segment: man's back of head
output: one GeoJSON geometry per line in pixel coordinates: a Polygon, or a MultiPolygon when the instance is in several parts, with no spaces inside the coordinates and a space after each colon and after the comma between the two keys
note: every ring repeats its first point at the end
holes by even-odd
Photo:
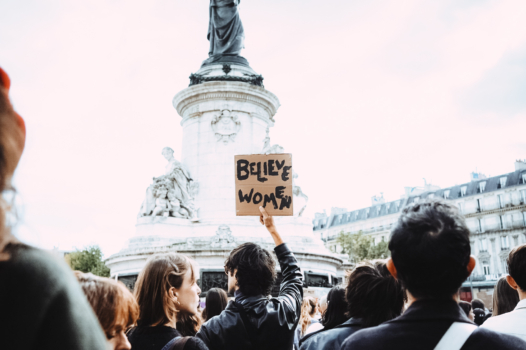
{"type": "Polygon", "coordinates": [[[519,294],[524,294],[526,291],[526,244],[517,247],[512,250],[509,254],[507,259],[508,271],[510,276],[511,276],[518,287],[519,294]]]}
{"type": "Polygon", "coordinates": [[[246,296],[269,295],[276,278],[275,261],[270,253],[257,244],[248,242],[240,245],[233,250],[225,262],[225,271],[236,279],[229,279],[229,293],[233,294],[237,286],[242,294],[246,296]],[[235,285],[231,285],[230,280],[235,280],[235,285]]]}
{"type": "Polygon", "coordinates": [[[451,299],[469,274],[468,269],[471,251],[469,239],[469,230],[464,219],[459,213],[456,207],[444,201],[438,200],[427,200],[423,202],[413,204],[403,209],[399,219],[391,234],[389,245],[393,262],[397,272],[397,276],[407,290],[416,298],[451,299]]]}
{"type": "Polygon", "coordinates": [[[485,310],[485,306],[484,302],[480,299],[474,298],[471,303],[473,309],[480,309],[485,310]]]}

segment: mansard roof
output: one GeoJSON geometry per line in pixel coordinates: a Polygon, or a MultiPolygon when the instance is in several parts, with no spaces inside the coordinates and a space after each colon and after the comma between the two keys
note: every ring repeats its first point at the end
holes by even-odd
{"type": "Polygon", "coordinates": [[[445,198],[445,194],[448,193],[447,200],[453,200],[476,195],[481,193],[480,188],[480,183],[486,182],[484,190],[482,193],[486,193],[496,191],[502,188],[507,188],[516,186],[526,184],[526,170],[522,169],[511,173],[478,180],[434,191],[427,192],[417,195],[373,206],[344,213],[313,221],[314,226],[313,229],[315,231],[330,227],[342,225],[350,223],[379,217],[397,213],[405,206],[415,202],[416,199],[420,200],[432,196],[439,198],[445,198]],[[506,178],[505,185],[501,188],[501,178],[506,178]],[[465,193],[462,192],[465,186],[465,193]]]}

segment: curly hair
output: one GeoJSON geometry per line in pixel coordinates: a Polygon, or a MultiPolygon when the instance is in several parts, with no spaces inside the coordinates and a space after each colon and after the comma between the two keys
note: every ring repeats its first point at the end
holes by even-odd
{"type": "Polygon", "coordinates": [[[310,324],[310,319],[314,316],[316,309],[317,304],[315,299],[311,297],[304,297],[301,308],[301,313],[299,323],[301,336],[304,336],[310,324]]]}
{"type": "Polygon", "coordinates": [[[269,252],[256,244],[248,242],[241,245],[232,250],[225,262],[225,272],[235,275],[239,289],[245,296],[265,295],[269,295],[276,278],[275,261],[269,252]]]}

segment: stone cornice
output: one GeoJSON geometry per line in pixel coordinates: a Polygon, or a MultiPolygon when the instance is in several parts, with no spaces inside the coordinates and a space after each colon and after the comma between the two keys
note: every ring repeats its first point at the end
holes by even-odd
{"type": "Polygon", "coordinates": [[[464,215],[466,219],[467,218],[471,218],[483,216],[493,214],[502,213],[511,211],[522,210],[526,210],[526,205],[514,205],[516,206],[512,206],[490,210],[483,211],[475,213],[472,213],[464,215]]]}
{"type": "Polygon", "coordinates": [[[267,111],[271,118],[275,115],[280,105],[278,98],[271,92],[263,88],[240,82],[236,82],[214,81],[192,86],[185,89],[178,93],[173,99],[173,105],[180,116],[185,117],[187,109],[198,103],[208,100],[213,100],[224,101],[233,100],[241,102],[249,102],[258,105],[267,111]]]}

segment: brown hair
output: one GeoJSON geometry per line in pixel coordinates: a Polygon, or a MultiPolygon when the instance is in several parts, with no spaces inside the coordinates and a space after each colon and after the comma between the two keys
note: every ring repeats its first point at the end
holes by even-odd
{"type": "MultiPolygon", "coordinates": [[[[0,67],[0,192],[3,194],[5,190],[12,189],[11,184],[11,177],[18,163],[18,159],[23,148],[25,138],[24,135],[25,130],[22,119],[16,114],[9,100],[8,94],[10,85],[10,81],[8,76],[0,67]]],[[[9,259],[8,255],[4,254],[4,249],[10,241],[16,241],[6,226],[6,212],[11,209],[9,204],[5,202],[3,196],[0,196],[0,260],[9,259]]]]}
{"type": "Polygon", "coordinates": [[[493,304],[492,317],[504,314],[513,311],[519,301],[519,297],[518,292],[509,285],[506,279],[506,276],[502,276],[497,282],[494,288],[493,299],[493,304]]]}
{"type": "Polygon", "coordinates": [[[83,273],[79,271],[75,271],[75,275],[81,286],[99,321],[108,339],[112,338],[121,331],[124,331],[136,322],[138,315],[138,306],[133,296],[123,283],[107,278],[96,276],[90,273],[83,273]]]}
{"type": "Polygon", "coordinates": [[[304,336],[307,329],[310,324],[310,320],[313,315],[314,315],[316,308],[317,303],[315,299],[311,297],[305,297],[303,300],[301,308],[301,314],[299,323],[301,328],[301,335],[304,336]]]}
{"type": "Polygon", "coordinates": [[[200,313],[193,315],[185,311],[178,312],[177,318],[176,329],[180,332],[183,337],[190,336],[195,336],[201,327],[204,321],[200,313]]]}
{"type": "Polygon", "coordinates": [[[191,276],[193,281],[195,280],[194,271],[191,260],[187,257],[181,254],[175,253],[168,253],[153,256],[148,259],[145,266],[139,275],[135,287],[135,296],[139,306],[139,318],[137,322],[138,326],[149,326],[164,325],[167,323],[176,323],[178,310],[170,298],[169,291],[171,287],[180,288],[183,282],[184,276],[189,269],[192,274],[191,276]]]}
{"type": "Polygon", "coordinates": [[[223,289],[219,288],[211,288],[206,295],[206,305],[203,311],[203,317],[206,321],[210,319],[215,316],[220,315],[226,307],[228,303],[228,298],[227,294],[223,289]]]}

